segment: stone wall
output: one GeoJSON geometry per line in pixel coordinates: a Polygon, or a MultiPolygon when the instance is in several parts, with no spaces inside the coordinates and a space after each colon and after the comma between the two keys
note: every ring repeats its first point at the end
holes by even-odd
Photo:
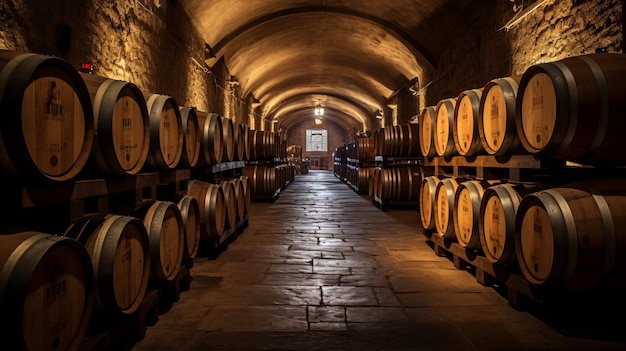
{"type": "MultiPolygon", "coordinates": [[[[623,53],[623,0],[549,0],[508,30],[504,25],[514,16],[513,3],[506,1],[498,1],[475,14],[469,26],[459,31],[464,35],[451,38],[448,48],[439,59],[437,72],[427,81],[422,82],[418,99],[419,111],[427,106],[435,106],[439,100],[456,96],[464,90],[484,86],[490,79],[521,74],[530,66],[537,63],[554,61],[570,56],[594,53],[599,48],[604,48],[611,52],[623,53]]],[[[525,0],[526,6],[534,1],[525,0]]]]}
{"type": "Polygon", "coordinates": [[[333,164],[332,154],[337,147],[341,146],[350,141],[345,139],[344,136],[348,133],[338,125],[330,121],[325,120],[322,125],[315,125],[313,119],[300,123],[291,128],[287,137],[287,145],[297,145],[302,147],[302,158],[319,159],[319,168],[332,170],[333,164]],[[306,152],[306,129],[328,129],[328,152],[306,152]]]}
{"type": "Polygon", "coordinates": [[[204,43],[191,24],[187,16],[177,1],[156,0],[103,1],[95,0],[3,0],[0,4],[0,49],[18,50],[62,57],[78,68],[83,63],[94,64],[94,74],[110,78],[132,82],[145,91],[170,95],[182,106],[194,106],[203,111],[223,113],[216,109],[218,85],[224,85],[204,65],[204,43]]]}

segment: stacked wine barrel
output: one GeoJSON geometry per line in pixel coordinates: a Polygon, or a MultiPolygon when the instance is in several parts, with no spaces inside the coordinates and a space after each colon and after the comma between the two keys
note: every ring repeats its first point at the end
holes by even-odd
{"type": "Polygon", "coordinates": [[[282,139],[278,133],[268,131],[256,130],[249,130],[250,150],[250,157],[243,171],[243,175],[248,177],[250,183],[251,195],[251,199],[257,201],[272,201],[276,199],[278,195],[289,183],[295,179],[295,166],[286,162],[287,152],[287,148],[286,141],[282,139]]]}
{"type": "Polygon", "coordinates": [[[133,83],[79,72],[62,58],[0,49],[0,177],[7,215],[0,231],[0,303],[3,313],[1,334],[5,343],[16,349],[77,349],[91,326],[109,323],[114,328],[118,319],[137,315],[149,291],[173,286],[189,275],[188,266],[199,252],[201,239],[206,235],[221,235],[205,221],[216,212],[225,212],[225,231],[248,216],[251,190],[247,176],[220,177],[221,185],[232,190],[218,208],[210,208],[217,202],[192,188],[191,171],[203,171],[221,163],[236,161],[233,166],[241,168],[251,154],[248,127],[224,117],[179,105],[172,96],[141,89],[133,83]],[[42,216],[40,221],[32,221],[32,214],[42,216]]]}
{"type": "Polygon", "coordinates": [[[522,75],[493,79],[484,86],[463,91],[458,96],[441,100],[436,106],[429,106],[421,111],[419,139],[422,155],[427,159],[440,158],[443,163],[452,158],[461,159],[455,164],[471,166],[474,157],[508,157],[523,155],[538,158],[545,157],[585,165],[586,173],[577,173],[575,168],[563,162],[559,168],[543,170],[542,183],[455,177],[449,175],[429,176],[422,181],[420,193],[420,215],[423,229],[466,249],[474,251],[489,262],[514,272],[518,270],[530,285],[544,289],[584,292],[626,292],[626,265],[623,258],[626,248],[626,228],[621,221],[626,217],[626,178],[620,170],[626,163],[626,155],[621,150],[621,134],[626,122],[618,113],[624,102],[626,71],[626,54],[596,53],[530,66],[522,75]]]}
{"type": "Polygon", "coordinates": [[[362,136],[357,138],[353,141],[336,148],[334,154],[334,174],[340,179],[348,184],[353,190],[359,194],[368,194],[370,180],[376,167],[375,160],[375,137],[371,136],[362,136]]]}

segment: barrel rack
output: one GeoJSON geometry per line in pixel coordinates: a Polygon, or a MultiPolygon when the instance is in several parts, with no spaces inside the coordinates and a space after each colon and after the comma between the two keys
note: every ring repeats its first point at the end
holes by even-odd
{"type": "MultiPolygon", "coordinates": [[[[626,176],[626,167],[595,167],[558,160],[538,154],[498,156],[483,155],[471,157],[455,156],[449,158],[437,157],[424,158],[424,165],[432,169],[435,176],[441,176],[480,180],[499,179],[512,183],[537,183],[545,181],[552,184],[559,184],[570,182],[574,179],[581,179],[608,176],[626,176]]],[[[469,271],[475,276],[478,283],[499,289],[506,297],[510,305],[517,309],[530,309],[536,306],[547,307],[571,302],[578,304],[582,301],[604,299],[611,301],[619,299],[621,304],[622,297],[615,297],[611,294],[605,295],[600,292],[577,292],[534,286],[523,276],[517,263],[507,264],[498,264],[490,262],[480,250],[467,249],[450,239],[444,238],[429,230],[424,229],[423,233],[432,247],[435,255],[448,257],[456,268],[469,271]]]]}

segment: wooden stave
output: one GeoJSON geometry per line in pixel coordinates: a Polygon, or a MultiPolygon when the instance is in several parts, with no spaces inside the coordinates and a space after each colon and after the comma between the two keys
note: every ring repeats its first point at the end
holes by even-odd
{"type": "Polygon", "coordinates": [[[147,160],[147,164],[154,169],[165,170],[175,169],[178,165],[182,156],[183,146],[183,134],[182,121],[178,104],[174,98],[168,95],[143,92],[145,97],[150,119],[150,135],[149,150],[147,160]],[[171,109],[174,113],[174,121],[177,129],[174,154],[170,161],[164,154],[162,148],[161,137],[162,133],[161,126],[165,105],[170,105],[171,109]]]}
{"type": "Polygon", "coordinates": [[[197,180],[189,180],[186,194],[195,198],[198,202],[200,211],[201,237],[212,238],[217,238],[223,235],[226,225],[226,213],[223,211],[225,202],[223,190],[219,185],[197,180]]]}
{"type": "MultiPolygon", "coordinates": [[[[149,237],[150,253],[150,278],[155,281],[164,282],[171,282],[175,280],[182,266],[182,261],[184,253],[184,231],[181,213],[179,209],[175,203],[168,201],[162,201],[158,200],[149,206],[145,214],[141,216],[149,237]],[[165,239],[163,229],[164,221],[173,216],[176,225],[173,231],[174,235],[168,235],[165,239]],[[165,263],[163,262],[162,251],[175,252],[175,256],[167,255],[165,263]],[[169,250],[168,248],[171,238],[175,238],[173,246],[175,250],[169,250]],[[166,245],[165,251],[162,245],[166,245]],[[170,267],[168,263],[174,263],[170,267]],[[171,261],[167,259],[173,257],[171,261]]],[[[169,229],[167,223],[164,229],[169,229]]]]}
{"type": "Polygon", "coordinates": [[[436,151],[436,155],[442,157],[450,157],[458,154],[454,144],[453,130],[454,120],[454,111],[456,104],[457,97],[440,100],[437,104],[433,130],[433,143],[436,151]],[[447,131],[447,134],[445,130],[440,130],[444,124],[444,120],[448,126],[447,131]],[[446,138],[445,143],[439,139],[445,136],[446,138]],[[444,112],[444,107],[446,112],[444,112]]]}
{"type": "Polygon", "coordinates": [[[459,182],[454,178],[443,178],[437,185],[435,196],[435,211],[436,235],[440,236],[440,237],[453,240],[456,239],[453,222],[453,212],[454,196],[459,182]],[[445,219],[441,216],[439,214],[442,209],[440,205],[446,203],[447,214],[445,219]]]}
{"type": "Polygon", "coordinates": [[[626,163],[626,154],[614,147],[623,140],[623,131],[626,127],[621,111],[623,110],[623,83],[626,79],[626,73],[623,68],[626,63],[626,55],[619,53],[596,53],[565,58],[558,61],[533,65],[524,72],[519,84],[519,91],[516,102],[516,126],[520,141],[525,150],[531,153],[542,153],[555,158],[589,164],[600,165],[604,164],[613,165],[626,163]],[[545,74],[550,80],[555,97],[555,121],[553,130],[544,146],[536,146],[529,142],[524,129],[525,118],[524,107],[526,89],[537,74],[545,74]]]}
{"type": "Polygon", "coordinates": [[[92,156],[99,170],[111,175],[134,175],[140,172],[146,163],[149,151],[150,135],[150,121],[144,93],[133,83],[85,74],[81,74],[89,90],[93,102],[95,134],[92,156]],[[123,165],[117,155],[116,148],[114,135],[116,129],[112,118],[117,101],[125,96],[135,100],[140,111],[142,124],[139,126],[142,132],[137,159],[135,163],[129,167],[123,165]]]}
{"type": "Polygon", "coordinates": [[[57,57],[6,50],[0,50],[0,117],[0,148],[0,178],[20,179],[30,182],[66,181],[75,178],[85,166],[91,154],[94,138],[93,108],[87,87],[77,71],[65,60],[57,57]],[[22,110],[24,95],[34,79],[43,78],[49,75],[51,68],[58,69],[55,76],[61,79],[70,86],[75,93],[84,117],[84,134],[81,147],[76,158],[69,169],[60,174],[51,174],[43,171],[31,154],[29,150],[25,132],[23,127],[22,110]],[[69,81],[64,80],[62,76],[69,77],[69,81]],[[46,73],[40,73],[44,69],[46,73]]]}
{"type": "Polygon", "coordinates": [[[549,188],[526,195],[521,202],[515,225],[516,256],[523,275],[532,285],[538,287],[587,292],[618,292],[622,293],[626,291],[626,260],[623,254],[626,250],[626,218],[623,214],[626,207],[626,189],[623,178],[601,178],[573,182],[557,187],[549,188]],[[528,210],[536,206],[546,210],[551,227],[556,228],[552,234],[545,233],[544,238],[552,237],[554,257],[547,276],[539,277],[533,273],[524,254],[524,243],[522,228],[528,210]]]}
{"type": "Polygon", "coordinates": [[[222,162],[223,149],[224,145],[223,138],[223,129],[221,120],[217,114],[200,111],[195,111],[197,112],[201,135],[201,154],[197,165],[200,166],[214,165],[222,162]]]}
{"type": "Polygon", "coordinates": [[[226,229],[233,228],[235,227],[237,220],[237,216],[238,208],[237,199],[235,195],[235,191],[233,183],[227,180],[221,180],[220,185],[224,193],[224,197],[226,212],[226,229]]]}
{"type": "Polygon", "coordinates": [[[456,150],[460,156],[476,156],[483,152],[484,149],[480,137],[478,122],[480,116],[479,111],[483,88],[477,88],[475,89],[471,89],[461,92],[457,98],[454,111],[453,138],[456,150]],[[460,113],[462,113],[461,108],[466,100],[469,100],[472,120],[471,122],[472,130],[471,141],[468,147],[463,145],[460,140],[461,136],[461,132],[459,130],[459,119],[461,118],[460,113]]]}
{"type": "Polygon", "coordinates": [[[485,190],[489,188],[493,182],[476,180],[468,180],[459,184],[455,194],[453,219],[456,238],[460,246],[467,249],[482,250],[482,247],[479,230],[480,214],[480,207],[485,190]],[[463,231],[460,226],[459,221],[459,213],[464,212],[459,210],[459,204],[461,193],[465,190],[469,192],[470,205],[472,214],[472,224],[469,235],[469,239],[463,236],[463,231]]]}
{"type": "Polygon", "coordinates": [[[198,117],[195,108],[190,107],[180,106],[180,110],[183,134],[183,148],[179,165],[183,167],[194,168],[198,163],[201,152],[201,132],[198,117]]]}
{"type": "Polygon", "coordinates": [[[222,158],[222,162],[230,162],[235,160],[235,151],[234,128],[233,120],[222,116],[220,117],[222,124],[222,132],[224,145],[222,158]]]}
{"type": "Polygon", "coordinates": [[[500,264],[516,264],[514,235],[515,229],[515,220],[521,200],[528,190],[510,183],[503,183],[491,187],[485,190],[481,201],[479,227],[479,233],[481,241],[481,246],[487,260],[493,263],[500,264]],[[487,238],[485,231],[485,222],[486,218],[485,213],[490,200],[492,196],[496,197],[499,201],[503,211],[505,228],[504,239],[497,250],[491,250],[490,245],[493,240],[487,238]]]}
{"type": "MultiPolygon", "coordinates": [[[[487,154],[498,156],[513,154],[517,154],[521,147],[516,125],[516,102],[518,90],[518,85],[521,75],[517,76],[507,77],[493,79],[484,86],[479,107],[479,118],[478,118],[480,138],[483,148],[487,154]],[[497,148],[492,147],[487,139],[488,137],[485,132],[484,121],[487,116],[487,111],[491,117],[493,106],[488,105],[488,99],[493,89],[498,88],[502,93],[502,98],[504,101],[505,130],[501,145],[497,148]]],[[[501,114],[497,108],[499,117],[501,114]]]]}
{"type": "Polygon", "coordinates": [[[434,146],[434,126],[435,120],[436,106],[429,106],[421,110],[419,118],[419,132],[418,134],[419,144],[422,156],[427,157],[433,157],[437,155],[436,150],[434,146]],[[429,142],[425,142],[427,138],[429,142]],[[430,128],[426,128],[427,125],[430,128]]]}
{"type": "MultiPolygon", "coordinates": [[[[4,316],[0,321],[0,335],[4,342],[18,349],[35,349],[46,348],[52,345],[65,350],[77,351],[87,330],[92,313],[94,300],[94,277],[89,256],[82,244],[72,239],[40,232],[26,231],[14,233],[3,233],[0,237],[1,244],[0,249],[0,307],[4,316]],[[47,341],[43,340],[40,329],[37,334],[27,335],[28,331],[24,326],[35,326],[35,323],[23,320],[23,316],[26,300],[33,275],[38,273],[40,268],[55,267],[52,263],[44,265],[40,264],[52,250],[58,250],[69,247],[69,252],[63,255],[63,259],[59,260],[62,268],[65,263],[70,269],[80,266],[84,267],[84,291],[80,293],[83,303],[68,293],[59,296],[70,296],[68,306],[60,308],[65,312],[72,311],[74,307],[82,305],[82,310],[79,321],[74,325],[64,320],[51,322],[51,329],[62,323],[67,327],[63,329],[72,331],[67,340],[54,334],[47,335],[52,339],[47,341]],[[70,262],[72,258],[77,258],[80,264],[75,265],[70,262]],[[46,343],[35,348],[34,342],[46,343]]],[[[40,315],[35,321],[49,321],[40,315]]],[[[37,312],[45,310],[42,308],[36,308],[37,312]]],[[[66,283],[61,286],[67,291],[66,283]]],[[[52,274],[48,271],[47,278],[52,274]]],[[[29,310],[28,315],[33,314],[29,310]]],[[[68,268],[62,271],[67,272],[68,268]]]]}
{"type": "Polygon", "coordinates": [[[420,218],[423,229],[431,231],[436,231],[435,214],[435,196],[437,185],[440,181],[439,177],[435,176],[429,176],[423,178],[420,190],[420,202],[419,206],[420,210],[420,218]]]}
{"type": "Polygon", "coordinates": [[[191,259],[195,258],[199,250],[201,235],[200,210],[198,202],[195,197],[187,195],[183,195],[177,203],[177,205],[181,213],[181,218],[183,222],[185,245],[184,256],[191,259]]]}
{"type": "MultiPolygon", "coordinates": [[[[109,214],[100,220],[88,220],[84,223],[71,225],[62,236],[77,240],[83,244],[89,254],[94,273],[94,278],[96,291],[95,295],[94,310],[102,316],[114,316],[131,315],[137,311],[143,301],[147,289],[150,272],[150,254],[149,239],[145,226],[142,221],[134,217],[113,214],[109,214]],[[143,259],[133,261],[141,263],[141,275],[138,279],[139,283],[136,287],[134,296],[126,302],[120,302],[117,298],[115,288],[120,288],[119,282],[120,272],[114,269],[120,267],[119,262],[115,261],[121,240],[128,240],[126,229],[131,227],[135,228],[139,238],[143,259]]],[[[121,289],[126,292],[130,290],[127,286],[121,289]]],[[[127,272],[121,276],[129,276],[127,272]]],[[[124,248],[129,248],[125,244],[124,248]]]]}

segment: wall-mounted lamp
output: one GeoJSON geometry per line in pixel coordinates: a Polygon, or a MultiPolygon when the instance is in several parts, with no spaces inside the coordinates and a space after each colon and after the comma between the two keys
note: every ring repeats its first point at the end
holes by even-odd
{"type": "Polygon", "coordinates": [[[384,118],[383,111],[380,109],[379,109],[376,116],[374,116],[378,119],[382,119],[384,118]]]}
{"type": "Polygon", "coordinates": [[[518,11],[511,20],[508,21],[504,26],[505,30],[510,30],[514,26],[531,13],[538,9],[541,6],[545,4],[548,0],[537,0],[536,2],[525,8],[523,2],[523,1],[516,0],[514,6],[514,10],[518,11]]]}

